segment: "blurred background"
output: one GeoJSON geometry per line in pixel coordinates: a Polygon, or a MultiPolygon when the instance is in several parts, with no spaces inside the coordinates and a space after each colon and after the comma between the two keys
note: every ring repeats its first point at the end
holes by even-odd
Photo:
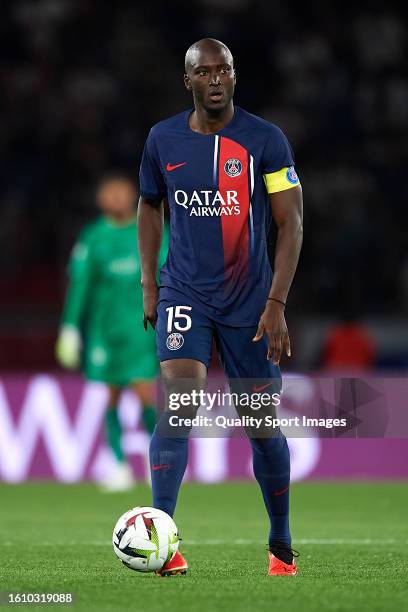
{"type": "MultiPolygon", "coordinates": [[[[149,129],[157,121],[192,106],[182,81],[184,53],[189,44],[206,35],[224,40],[234,54],[238,79],[235,103],[281,126],[292,144],[304,192],[305,210],[305,238],[300,265],[290,297],[288,316],[294,355],[285,368],[304,373],[328,367],[351,366],[403,374],[408,366],[408,328],[405,315],[408,304],[408,258],[407,254],[408,182],[404,179],[408,154],[407,26],[403,3],[363,2],[353,6],[338,2],[286,3],[239,0],[201,0],[141,3],[103,3],[90,0],[18,0],[2,5],[1,33],[0,210],[0,371],[10,375],[58,372],[53,352],[65,287],[67,257],[81,227],[96,215],[93,186],[101,173],[112,167],[124,169],[137,179],[140,154],[149,129]]],[[[8,392],[20,398],[16,385],[8,392]]]]}

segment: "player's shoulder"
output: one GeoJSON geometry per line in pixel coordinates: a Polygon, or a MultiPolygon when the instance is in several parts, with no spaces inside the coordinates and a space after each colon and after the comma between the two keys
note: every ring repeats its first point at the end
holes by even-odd
{"type": "Polygon", "coordinates": [[[261,135],[266,139],[279,140],[285,136],[281,128],[275,124],[245,110],[239,107],[240,117],[240,122],[253,132],[257,132],[261,135]]]}
{"type": "Polygon", "coordinates": [[[93,251],[93,245],[97,244],[100,233],[101,222],[101,218],[99,217],[85,224],[80,231],[72,248],[71,255],[71,263],[83,263],[88,260],[90,255],[93,251]]]}
{"type": "Polygon", "coordinates": [[[172,131],[177,130],[184,129],[186,124],[187,117],[190,111],[184,111],[182,112],[162,120],[153,125],[154,126],[150,129],[149,136],[150,138],[154,138],[162,136],[172,131]]]}

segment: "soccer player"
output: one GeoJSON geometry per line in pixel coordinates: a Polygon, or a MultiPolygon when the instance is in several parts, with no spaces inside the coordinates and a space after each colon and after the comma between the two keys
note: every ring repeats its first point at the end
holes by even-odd
{"type": "MultiPolygon", "coordinates": [[[[73,369],[79,366],[81,361],[87,380],[105,382],[110,390],[105,419],[106,439],[116,459],[116,467],[104,483],[105,490],[114,491],[126,490],[133,485],[132,471],[126,460],[121,441],[121,428],[117,408],[122,390],[129,386],[141,400],[143,424],[150,435],[155,427],[156,416],[153,404],[153,381],[157,375],[158,365],[156,354],[154,332],[145,333],[138,323],[143,320],[143,307],[140,286],[141,272],[136,237],[136,188],[128,177],[120,173],[111,172],[102,177],[97,188],[96,199],[102,215],[84,228],[73,250],[69,266],[70,282],[65,300],[60,331],[56,347],[56,356],[62,366],[73,369]]],[[[163,262],[168,244],[164,240],[158,261],[163,262]]]]}
{"type": "MultiPolygon", "coordinates": [[[[169,390],[181,379],[195,379],[199,388],[207,373],[213,337],[216,342],[221,362],[230,382],[239,379],[280,379],[279,362],[283,351],[290,357],[290,343],[284,312],[287,296],[296,270],[302,239],[302,191],[294,166],[292,150],[280,128],[237,107],[233,101],[236,76],[231,51],[222,43],[213,39],[203,39],[191,46],[186,53],[184,83],[193,98],[194,108],[160,122],[151,129],[145,146],[140,169],[141,195],[138,212],[139,245],[141,256],[145,321],[155,327],[162,376],[169,390]],[[168,198],[170,209],[170,244],[168,258],[161,272],[159,290],[155,280],[162,232],[163,198],[168,198]],[[276,224],[277,232],[273,277],[267,254],[267,230],[272,216],[276,224]]],[[[280,431],[274,437],[250,438],[255,476],[259,483],[270,522],[269,545],[269,575],[293,575],[297,573],[289,528],[289,492],[290,458],[286,439],[280,431]]],[[[188,436],[169,435],[169,411],[164,411],[149,444],[154,505],[173,516],[179,489],[187,463],[188,436]]],[[[160,572],[165,575],[187,572],[187,564],[180,552],[160,572]]]]}

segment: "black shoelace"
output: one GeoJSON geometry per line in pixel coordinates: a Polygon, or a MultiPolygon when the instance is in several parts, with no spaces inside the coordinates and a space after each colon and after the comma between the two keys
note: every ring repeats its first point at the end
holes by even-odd
{"type": "Polygon", "coordinates": [[[300,556],[300,553],[294,549],[293,549],[284,543],[277,542],[276,544],[273,544],[267,548],[273,555],[282,561],[287,564],[293,564],[293,558],[296,558],[300,556]]]}

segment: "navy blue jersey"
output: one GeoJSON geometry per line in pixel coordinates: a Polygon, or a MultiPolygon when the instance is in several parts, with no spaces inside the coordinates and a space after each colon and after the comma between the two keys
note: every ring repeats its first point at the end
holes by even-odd
{"type": "Polygon", "coordinates": [[[268,260],[266,237],[271,217],[268,193],[292,187],[299,183],[293,167],[293,154],[287,139],[278,127],[235,106],[234,118],[217,134],[205,135],[193,131],[189,126],[191,109],[158,123],[151,130],[145,145],[140,170],[140,193],[147,199],[167,198],[170,210],[170,243],[168,257],[161,271],[160,282],[160,299],[174,299],[175,293],[186,296],[189,302],[215,321],[231,326],[247,326],[256,324],[265,306],[272,279],[272,271],[268,260]]]}

